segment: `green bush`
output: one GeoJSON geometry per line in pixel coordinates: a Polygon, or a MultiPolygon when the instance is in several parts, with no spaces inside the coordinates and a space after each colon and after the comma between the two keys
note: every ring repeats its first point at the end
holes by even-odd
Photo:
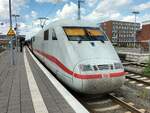
{"type": "Polygon", "coordinates": [[[144,75],[150,76],[150,61],[149,59],[148,65],[149,66],[145,67],[143,73],[144,71],[144,75]]]}

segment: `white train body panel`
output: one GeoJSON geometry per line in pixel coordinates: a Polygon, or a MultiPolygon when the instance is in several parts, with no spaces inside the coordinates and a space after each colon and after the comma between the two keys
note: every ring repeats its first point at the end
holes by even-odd
{"type": "Polygon", "coordinates": [[[59,79],[74,90],[78,91],[79,92],[91,94],[108,92],[118,88],[124,83],[124,75],[125,73],[123,68],[122,67],[117,69],[115,69],[115,64],[121,64],[120,60],[117,54],[110,41],[108,40],[107,39],[104,43],[101,41],[70,41],[64,31],[63,27],[79,27],[98,28],[99,26],[92,24],[88,22],[79,21],[71,20],[61,20],[63,21],[58,21],[50,24],[42,30],[36,35],[35,35],[33,40],[32,43],[33,51],[42,62],[56,74],[59,79]],[[45,31],[48,30],[49,32],[48,40],[44,40],[44,31],[45,31]],[[90,66],[90,70],[92,67],[92,70],[85,71],[81,70],[82,68],[80,67],[86,67],[90,66]],[[53,41],[52,36],[55,31],[57,39],[58,40],[54,40],[53,41]],[[99,66],[106,67],[104,68],[109,67],[109,69],[99,70],[99,66]],[[93,66],[97,67],[98,70],[94,70],[93,66]]]}

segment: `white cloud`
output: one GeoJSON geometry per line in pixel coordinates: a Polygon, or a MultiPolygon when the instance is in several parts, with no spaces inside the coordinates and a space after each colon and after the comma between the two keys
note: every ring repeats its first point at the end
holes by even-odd
{"type": "Polygon", "coordinates": [[[4,25],[0,25],[0,33],[3,34],[7,34],[7,33],[9,29],[9,23],[5,23],[4,25]]]}
{"type": "Polygon", "coordinates": [[[90,6],[92,6],[96,4],[98,0],[85,0],[86,3],[90,6]]]}
{"type": "Polygon", "coordinates": [[[150,14],[147,13],[145,14],[139,18],[139,21],[142,22],[149,20],[150,20],[150,14]]]}
{"type": "Polygon", "coordinates": [[[96,9],[96,11],[105,12],[103,13],[107,12],[111,12],[115,10],[117,10],[123,6],[125,7],[125,6],[130,4],[132,1],[133,0],[101,0],[103,1],[99,2],[99,4],[96,9]]]}
{"type": "Polygon", "coordinates": [[[105,20],[112,19],[120,19],[121,17],[121,16],[120,12],[119,12],[122,7],[126,7],[128,5],[132,3],[132,0],[101,0],[98,4],[96,8],[90,13],[86,16],[85,17],[84,19],[89,20],[97,21],[98,22],[105,20]]]}
{"type": "Polygon", "coordinates": [[[32,26],[29,25],[23,22],[18,23],[19,25],[18,24],[18,28],[20,31],[24,31],[25,29],[25,31],[29,29],[31,29],[32,26]]]}
{"type": "MultiPolygon", "coordinates": [[[[145,14],[141,16],[138,16],[137,14],[136,21],[141,23],[142,22],[148,20],[150,20],[150,15],[149,14],[145,14]]],[[[124,16],[122,19],[122,21],[124,21],[135,22],[135,16],[133,15],[126,15],[128,16],[124,16]]]]}
{"type": "Polygon", "coordinates": [[[26,29],[23,31],[23,35],[24,33],[26,35],[26,39],[29,39],[41,30],[41,28],[39,27],[34,27],[34,29],[32,25],[27,25],[28,29],[26,29]]]}
{"type": "MultiPolygon", "coordinates": [[[[101,0],[95,9],[90,13],[84,17],[84,19],[89,20],[95,21],[98,22],[110,20],[119,20],[133,22],[135,21],[135,16],[130,14],[132,13],[130,12],[129,11],[129,15],[123,15],[121,12],[123,11],[132,9],[140,11],[146,10],[150,8],[150,2],[139,4],[138,6],[134,6],[134,8],[132,8],[133,6],[133,0],[101,0]]],[[[147,20],[149,20],[150,18],[150,14],[147,14],[149,13],[143,15],[142,12],[141,13],[142,15],[137,15],[137,22],[141,22],[147,20]]]]}
{"type": "Polygon", "coordinates": [[[54,4],[65,1],[67,0],[36,0],[36,2],[41,3],[54,3],[54,4]]]}
{"type": "Polygon", "coordinates": [[[27,14],[24,16],[27,21],[30,17],[30,16],[31,15],[27,14]]]}
{"type": "Polygon", "coordinates": [[[26,20],[28,20],[31,19],[29,20],[36,19],[37,18],[38,14],[36,11],[32,10],[30,13],[24,16],[26,20]]]}
{"type": "Polygon", "coordinates": [[[146,2],[148,3],[143,3],[136,6],[134,6],[133,10],[142,11],[148,9],[150,9],[150,2],[146,2]]]}
{"type": "Polygon", "coordinates": [[[38,32],[41,28],[38,26],[34,26],[34,24],[27,24],[23,22],[20,22],[19,24],[18,31],[19,29],[19,34],[21,34],[26,35],[26,39],[29,39],[38,32]]]}
{"type": "Polygon", "coordinates": [[[32,23],[33,28],[35,25],[36,27],[40,25],[40,21],[36,19],[37,20],[33,20],[32,23]]]}
{"type": "MultiPolygon", "coordinates": [[[[0,0],[0,17],[1,19],[5,19],[9,17],[9,4],[8,0],[0,0]]],[[[20,12],[20,8],[21,8],[26,4],[26,0],[13,0],[12,3],[12,14],[15,13],[15,14],[20,12]]]]}
{"type": "Polygon", "coordinates": [[[133,15],[129,15],[124,17],[123,16],[122,21],[134,22],[135,20],[135,16],[133,15]]]}
{"type": "Polygon", "coordinates": [[[34,11],[31,11],[31,17],[33,18],[37,18],[38,13],[34,11]]]}
{"type": "Polygon", "coordinates": [[[83,19],[87,20],[91,20],[96,21],[94,20],[98,21],[99,20],[107,17],[107,15],[102,15],[104,14],[96,11],[93,11],[93,12],[84,17],[83,19]]]}
{"type": "Polygon", "coordinates": [[[63,8],[61,9],[63,10],[59,10],[56,12],[57,16],[56,18],[57,18],[61,19],[71,17],[69,18],[74,18],[77,13],[77,5],[75,3],[71,2],[66,4],[65,4],[63,8]]]}
{"type": "Polygon", "coordinates": [[[113,19],[117,19],[121,17],[121,14],[118,12],[114,13],[113,12],[110,16],[110,19],[115,20],[113,19]]]}
{"type": "MultiPolygon", "coordinates": [[[[10,27],[9,22],[9,1],[7,0],[0,0],[0,20],[3,20],[1,22],[5,23],[3,24],[5,25],[0,25],[0,29],[2,33],[3,34],[7,34],[7,33],[9,29],[9,25],[10,27]]],[[[11,3],[12,7],[12,14],[20,14],[20,11],[22,7],[25,7],[27,0],[11,0],[12,4],[11,3]]]]}

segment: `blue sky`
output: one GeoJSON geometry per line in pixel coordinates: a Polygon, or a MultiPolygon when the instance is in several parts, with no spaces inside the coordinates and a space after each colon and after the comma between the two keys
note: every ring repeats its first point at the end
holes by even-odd
{"type": "MultiPolygon", "coordinates": [[[[30,38],[31,34],[33,34],[40,30],[39,23],[40,22],[36,19],[39,17],[46,17],[50,19],[45,23],[47,24],[53,21],[61,19],[68,18],[76,19],[77,17],[77,0],[12,0],[12,12],[16,14],[19,14],[20,16],[18,19],[19,25],[19,29],[20,33],[25,34],[27,34],[30,38]]],[[[81,8],[82,14],[82,19],[84,20],[93,21],[97,23],[99,23],[103,21],[112,20],[118,20],[134,22],[134,16],[131,12],[135,10],[140,12],[140,13],[137,18],[137,22],[142,22],[148,20],[150,20],[150,0],[83,0],[85,1],[82,5],[81,3],[82,9],[81,8]]],[[[5,34],[6,34],[9,28],[8,9],[8,0],[0,0],[0,22],[5,24],[1,25],[0,26],[0,33],[5,34]]]]}

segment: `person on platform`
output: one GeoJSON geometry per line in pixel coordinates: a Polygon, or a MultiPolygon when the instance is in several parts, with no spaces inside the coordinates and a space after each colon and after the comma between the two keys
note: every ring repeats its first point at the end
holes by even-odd
{"type": "Polygon", "coordinates": [[[22,46],[22,40],[20,43],[20,52],[22,52],[22,48],[23,44],[22,46]]]}

